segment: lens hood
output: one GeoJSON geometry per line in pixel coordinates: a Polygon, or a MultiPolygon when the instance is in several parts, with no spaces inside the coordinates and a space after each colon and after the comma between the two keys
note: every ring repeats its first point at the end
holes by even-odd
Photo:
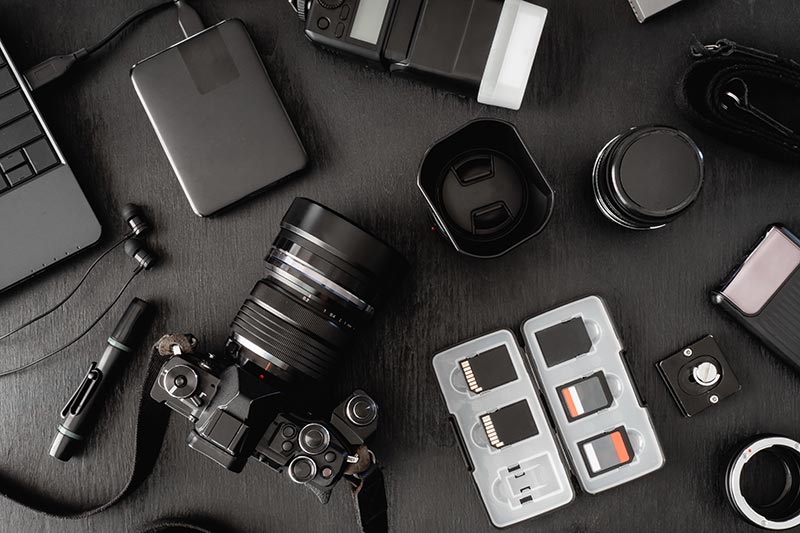
{"type": "Polygon", "coordinates": [[[552,213],[554,193],[513,124],[495,119],[476,119],[435,143],[427,151],[418,171],[418,185],[429,207],[436,227],[460,253],[473,257],[488,258],[501,256],[534,236],[544,229],[552,213]]]}

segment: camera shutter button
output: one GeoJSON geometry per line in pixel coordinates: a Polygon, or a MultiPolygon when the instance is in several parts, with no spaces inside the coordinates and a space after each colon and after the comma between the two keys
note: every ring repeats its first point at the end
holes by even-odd
{"type": "Polygon", "coordinates": [[[345,411],[348,419],[351,423],[360,426],[366,426],[372,423],[377,417],[377,404],[368,396],[363,394],[355,396],[348,401],[345,411]]]}

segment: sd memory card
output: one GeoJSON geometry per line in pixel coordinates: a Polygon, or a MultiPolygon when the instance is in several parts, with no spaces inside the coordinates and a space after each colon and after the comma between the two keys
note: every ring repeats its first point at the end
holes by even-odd
{"type": "Polygon", "coordinates": [[[584,377],[557,388],[557,392],[567,417],[570,422],[580,419],[607,408],[613,404],[613,397],[603,371],[599,371],[589,376],[584,377]]]}
{"type": "Polygon", "coordinates": [[[526,400],[521,400],[480,417],[482,423],[490,444],[495,448],[500,449],[534,436],[539,433],[528,404],[526,400]]]}
{"type": "Polygon", "coordinates": [[[551,367],[566,362],[591,351],[593,345],[585,324],[583,318],[577,317],[537,332],[535,336],[540,348],[547,367],[551,367]]]}
{"type": "Polygon", "coordinates": [[[501,345],[458,362],[470,390],[477,394],[503,385],[517,379],[517,375],[506,345],[501,345]]]}
{"type": "Polygon", "coordinates": [[[579,448],[590,476],[594,477],[610,471],[632,462],[634,458],[634,454],[625,426],[620,426],[609,432],[598,435],[577,444],[579,448]]]}

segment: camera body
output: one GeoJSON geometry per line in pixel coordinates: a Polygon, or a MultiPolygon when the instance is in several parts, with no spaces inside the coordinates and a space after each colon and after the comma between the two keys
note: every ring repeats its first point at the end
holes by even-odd
{"type": "Polygon", "coordinates": [[[162,367],[151,391],[151,397],[193,422],[193,427],[187,439],[188,445],[225,468],[240,473],[250,456],[280,472],[286,470],[292,481],[310,486],[315,493],[328,491],[345,472],[348,465],[358,463],[358,450],[377,428],[377,407],[374,401],[362,391],[356,391],[337,407],[329,420],[325,421],[282,410],[290,403],[282,387],[263,373],[257,374],[247,369],[247,365],[227,355],[220,357],[210,354],[174,352],[182,344],[173,340],[169,349],[173,353],[162,367]]]}
{"type": "Polygon", "coordinates": [[[475,97],[481,103],[514,109],[520,108],[544,26],[547,10],[523,0],[401,0],[289,0],[305,24],[305,36],[316,45],[363,60],[398,74],[431,82],[453,92],[475,97]]]}
{"type": "Polygon", "coordinates": [[[281,228],[265,260],[265,273],[241,305],[231,324],[228,339],[220,355],[196,351],[197,340],[191,335],[166,335],[156,344],[155,350],[166,358],[150,391],[151,397],[190,420],[193,426],[187,440],[189,446],[229,470],[239,473],[251,456],[279,471],[286,471],[293,481],[306,485],[325,503],[331,487],[345,475],[355,485],[376,471],[373,454],[364,444],[377,427],[378,409],[374,400],[358,389],[323,419],[312,415],[307,406],[319,396],[347,353],[356,334],[368,321],[408,267],[403,257],[387,244],[339,214],[309,199],[297,198],[281,221],[281,228]]]}

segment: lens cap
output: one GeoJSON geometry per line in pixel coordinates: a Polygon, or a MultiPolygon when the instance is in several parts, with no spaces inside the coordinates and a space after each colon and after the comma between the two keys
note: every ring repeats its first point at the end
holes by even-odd
{"type": "Polygon", "coordinates": [[[508,122],[492,119],[476,119],[432,145],[425,154],[418,173],[418,185],[430,208],[436,226],[451,242],[459,252],[473,257],[488,258],[500,256],[539,233],[547,224],[553,208],[553,191],[539,169],[516,128],[508,122]]]}
{"type": "Polygon", "coordinates": [[[593,177],[596,201],[602,212],[609,218],[620,225],[633,229],[656,229],[672,221],[685,212],[699,196],[704,178],[703,155],[692,139],[684,133],[674,128],[663,126],[647,126],[632,129],[614,139],[604,147],[597,159],[593,177]]]}

